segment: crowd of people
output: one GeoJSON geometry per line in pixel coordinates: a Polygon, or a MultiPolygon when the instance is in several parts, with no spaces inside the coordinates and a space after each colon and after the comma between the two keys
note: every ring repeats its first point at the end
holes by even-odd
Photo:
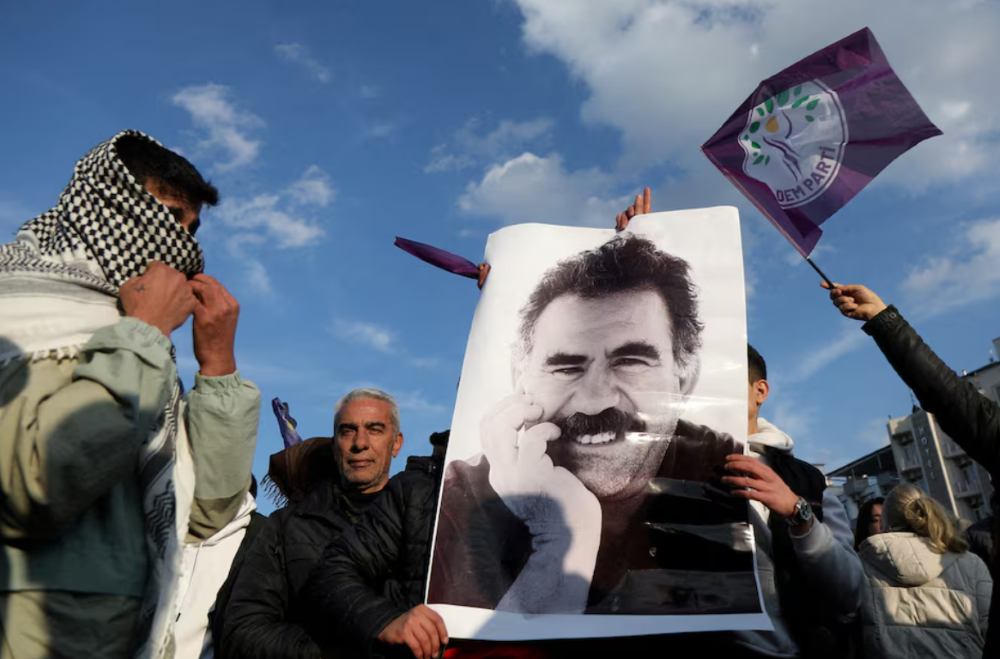
{"type": "MultiPolygon", "coordinates": [[[[333,436],[307,439],[273,455],[262,488],[282,504],[269,518],[256,513],[257,482],[251,475],[261,394],[237,369],[234,348],[240,305],[218,281],[205,273],[196,233],[202,207],[216,204],[220,195],[187,160],[137,131],[124,131],[85,155],[53,209],[28,222],[0,255],[0,659],[59,657],[186,659],[205,657],[261,659],[339,657],[553,658],[602,654],[812,658],[980,657],[1000,655],[991,573],[995,566],[992,518],[962,533],[956,520],[927,494],[907,483],[862,506],[855,530],[820,470],[794,456],[794,440],[760,415],[771,393],[765,359],[748,344],[747,452],[729,449],[718,457],[717,493],[739,506],[749,506],[760,595],[774,631],[705,632],[608,638],[505,642],[452,639],[441,616],[424,603],[449,432],[431,435],[431,456],[408,458],[405,470],[390,478],[391,465],[404,444],[399,407],[390,394],[370,388],[346,392],[333,408],[333,436]],[[180,384],[171,335],[191,317],[197,373],[190,392],[180,384]]],[[[994,475],[1000,470],[1000,408],[940,361],[899,312],[864,286],[824,285],[837,309],[868,333],[921,404],[968,454],[994,475]]],[[[524,566],[524,574],[545,592],[569,594],[581,614],[588,605],[588,587],[524,566]]],[[[614,222],[623,233],[632,218],[653,210],[648,187],[614,222]]],[[[537,549],[542,532],[518,509],[503,511],[537,549]]],[[[661,295],[640,279],[622,294],[661,295]]],[[[482,485],[503,491],[502,476],[485,470],[482,485]]],[[[546,304],[577,295],[570,289],[554,291],[546,304]]],[[[520,419],[538,413],[529,405],[517,410],[520,419]]],[[[487,280],[490,266],[482,264],[478,285],[487,280]]]]}

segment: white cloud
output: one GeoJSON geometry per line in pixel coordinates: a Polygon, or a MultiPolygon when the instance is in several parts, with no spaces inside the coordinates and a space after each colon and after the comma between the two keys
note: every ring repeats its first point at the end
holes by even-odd
{"type": "Polygon", "coordinates": [[[420,390],[415,391],[394,396],[400,409],[406,410],[419,413],[437,414],[445,412],[445,406],[431,402],[424,397],[420,390]]]}
{"type": "Polygon", "coordinates": [[[542,118],[523,122],[501,121],[494,130],[484,135],[477,134],[482,122],[476,117],[466,122],[454,135],[448,143],[438,145],[432,149],[430,162],[425,168],[424,172],[458,171],[488,162],[509,158],[521,152],[531,143],[548,136],[552,126],[552,120],[542,118]]]}
{"type": "Polygon", "coordinates": [[[307,48],[301,44],[294,43],[290,44],[283,44],[275,46],[275,52],[281,58],[287,61],[296,63],[302,66],[312,77],[321,82],[326,83],[330,81],[331,77],[329,69],[318,61],[309,55],[307,48]]]}
{"type": "Polygon", "coordinates": [[[290,208],[283,195],[261,194],[251,198],[224,198],[213,214],[224,224],[238,231],[230,237],[230,241],[248,243],[260,243],[265,235],[280,248],[303,247],[326,235],[322,228],[301,217],[290,208]]]}
{"type": "Polygon", "coordinates": [[[377,98],[380,94],[378,88],[372,85],[363,85],[359,90],[359,94],[362,98],[369,99],[377,98]]]}
{"type": "Polygon", "coordinates": [[[260,140],[251,139],[248,133],[254,129],[264,126],[263,120],[249,112],[238,109],[230,99],[231,94],[227,87],[210,83],[205,85],[187,87],[173,96],[172,102],[189,112],[195,125],[207,134],[199,142],[197,147],[208,152],[220,150],[228,156],[228,161],[215,162],[214,169],[220,172],[226,172],[252,163],[259,153],[260,140]]]}
{"type": "Polygon", "coordinates": [[[1000,292],[1000,220],[989,220],[971,224],[965,230],[961,240],[950,255],[936,255],[928,258],[926,264],[914,269],[903,283],[903,291],[909,297],[918,317],[930,317],[971,304],[996,297],[1000,292]]]}
{"type": "Polygon", "coordinates": [[[410,358],[409,363],[413,366],[422,369],[436,369],[443,366],[445,364],[441,359],[433,357],[426,357],[422,358],[410,358]]]}
{"type": "Polygon", "coordinates": [[[887,429],[887,417],[879,417],[870,420],[866,423],[862,425],[856,437],[860,441],[874,450],[889,445],[890,441],[887,429]]]}
{"type": "Polygon", "coordinates": [[[386,139],[391,137],[399,130],[399,124],[392,122],[375,122],[364,129],[364,137],[371,139],[386,139]]]}
{"type": "Polygon", "coordinates": [[[237,284],[242,287],[251,289],[254,293],[267,297],[272,296],[274,292],[270,275],[266,266],[257,258],[250,253],[253,247],[265,243],[265,237],[258,233],[235,232],[227,236],[225,243],[229,254],[243,271],[243,277],[237,284]]]}
{"type": "Polygon", "coordinates": [[[468,214],[499,218],[503,224],[511,224],[532,220],[540,220],[553,223],[598,226],[610,226],[616,214],[628,205],[629,196],[615,197],[609,196],[613,181],[611,177],[597,169],[566,172],[558,153],[543,158],[528,152],[489,169],[479,183],[470,183],[458,201],[459,208],[468,214]]]}
{"type": "Polygon", "coordinates": [[[847,327],[839,336],[814,348],[807,354],[801,356],[797,361],[797,368],[780,379],[785,383],[793,383],[805,381],[832,363],[859,349],[867,343],[867,336],[860,330],[861,324],[852,320],[852,325],[847,327]]]}
{"type": "Polygon", "coordinates": [[[686,3],[663,0],[580,0],[568,3],[539,0],[515,0],[523,12],[523,40],[531,52],[556,56],[591,93],[580,111],[585,122],[609,125],[622,131],[623,163],[634,168],[670,159],[690,171],[711,167],[695,148],[714,133],[763,78],[769,77],[803,57],[868,25],[872,28],[899,75],[926,112],[945,131],[887,170],[887,179],[921,188],[928,183],[959,179],[994,171],[1000,158],[996,143],[1000,114],[989,110],[1000,105],[1000,88],[987,82],[996,78],[995,64],[1000,58],[1000,4],[988,2],[947,3],[936,0],[847,0],[837,3],[814,0],[775,3],[768,0],[703,0],[686,3]],[[928,35],[933,35],[933,48],[928,48],[928,35]]]}
{"type": "Polygon", "coordinates": [[[814,434],[813,424],[816,417],[816,408],[809,406],[803,405],[795,401],[793,396],[782,396],[778,401],[766,401],[761,411],[762,416],[766,418],[795,441],[796,437],[803,438],[814,434]],[[770,406],[770,410],[766,409],[770,406]]]}
{"type": "Polygon", "coordinates": [[[245,275],[247,284],[260,294],[265,295],[273,295],[273,289],[269,274],[265,266],[258,260],[251,258],[245,258],[244,262],[246,270],[245,275]]]}
{"type": "MultiPolygon", "coordinates": [[[[807,264],[806,260],[802,256],[790,243],[786,241],[787,249],[784,253],[784,260],[790,265],[795,267],[812,269],[807,264]]],[[[827,241],[817,245],[809,255],[815,262],[815,258],[825,253],[836,253],[836,249],[827,238],[827,241]]]]}
{"type": "Polygon", "coordinates": [[[334,335],[347,341],[363,345],[385,353],[393,353],[395,349],[396,336],[393,332],[386,328],[376,324],[360,321],[347,321],[336,319],[332,325],[332,331],[334,335]]]}
{"type": "Polygon", "coordinates": [[[325,207],[336,198],[337,190],[333,186],[328,175],[318,166],[313,165],[306,170],[301,178],[290,186],[289,192],[298,203],[325,207]]]}

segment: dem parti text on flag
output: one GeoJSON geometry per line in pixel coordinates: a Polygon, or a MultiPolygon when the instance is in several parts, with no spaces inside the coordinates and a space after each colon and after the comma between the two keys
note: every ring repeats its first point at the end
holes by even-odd
{"type": "Polygon", "coordinates": [[[923,140],[942,133],[927,117],[893,71],[870,29],[866,28],[811,55],[764,81],[702,148],[705,154],[740,191],[786,236],[803,256],[808,256],[822,235],[820,225],[848,202],[893,160],[923,140]]]}

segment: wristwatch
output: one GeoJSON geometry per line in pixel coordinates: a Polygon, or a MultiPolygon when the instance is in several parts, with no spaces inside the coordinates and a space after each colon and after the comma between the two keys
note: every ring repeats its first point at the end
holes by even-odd
{"type": "Polygon", "coordinates": [[[793,514],[785,518],[786,523],[791,527],[794,527],[806,524],[813,518],[813,511],[808,501],[801,496],[796,503],[793,514]]]}

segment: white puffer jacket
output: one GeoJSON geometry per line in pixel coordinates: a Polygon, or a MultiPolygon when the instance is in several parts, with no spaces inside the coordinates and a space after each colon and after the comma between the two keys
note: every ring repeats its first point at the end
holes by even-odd
{"type": "Polygon", "coordinates": [[[921,658],[944,657],[960,659],[981,657],[985,641],[992,590],[992,580],[987,568],[980,558],[968,552],[939,554],[932,550],[928,540],[912,533],[888,533],[869,537],[859,551],[867,577],[867,589],[863,611],[865,657],[869,659],[888,658],[921,658]]]}

